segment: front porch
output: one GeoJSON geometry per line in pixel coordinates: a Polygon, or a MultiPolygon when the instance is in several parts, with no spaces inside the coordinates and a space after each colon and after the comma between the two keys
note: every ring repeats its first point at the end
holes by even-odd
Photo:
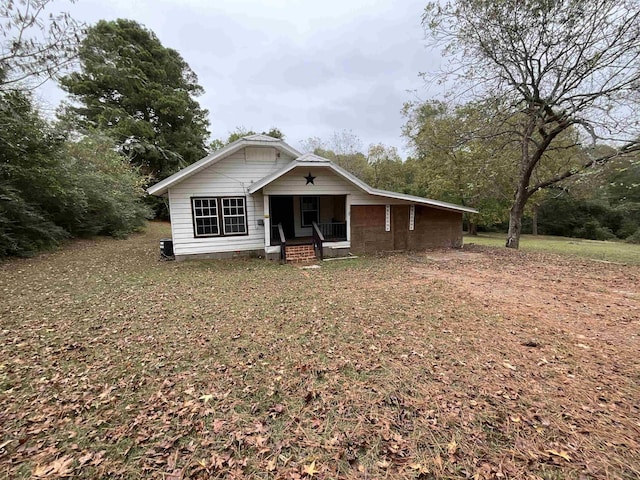
{"type": "Polygon", "coordinates": [[[326,241],[347,241],[347,228],[346,195],[316,195],[312,196],[292,195],[273,195],[269,197],[268,217],[270,221],[270,240],[268,244],[273,246],[281,243],[277,225],[281,225],[288,244],[311,244],[313,235],[313,221],[317,224],[326,241]]]}
{"type": "Polygon", "coordinates": [[[295,246],[312,245],[315,251],[315,258],[331,257],[347,255],[349,247],[349,220],[348,195],[264,195],[265,212],[265,251],[268,256],[280,255],[280,260],[286,260],[286,248],[295,246]]]}

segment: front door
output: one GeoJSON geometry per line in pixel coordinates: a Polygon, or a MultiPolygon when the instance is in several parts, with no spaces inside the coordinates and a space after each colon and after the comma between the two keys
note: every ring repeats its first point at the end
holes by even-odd
{"type": "Polygon", "coordinates": [[[294,214],[293,196],[270,196],[270,209],[271,223],[274,227],[278,225],[278,223],[282,223],[284,234],[287,239],[291,239],[295,237],[294,214]]]}

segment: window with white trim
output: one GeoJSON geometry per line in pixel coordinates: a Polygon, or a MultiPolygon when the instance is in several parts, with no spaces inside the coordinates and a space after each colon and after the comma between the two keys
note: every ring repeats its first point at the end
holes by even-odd
{"type": "Polygon", "coordinates": [[[315,196],[301,196],[301,227],[311,227],[313,221],[319,222],[319,197],[315,196]]]}
{"type": "Polygon", "coordinates": [[[192,201],[194,220],[195,237],[210,236],[214,236],[219,235],[219,228],[217,200],[216,198],[194,198],[192,201]]]}
{"type": "Polygon", "coordinates": [[[247,235],[247,226],[246,203],[244,197],[198,197],[192,199],[192,206],[194,225],[194,237],[247,235]]]}
{"type": "Polygon", "coordinates": [[[234,198],[222,198],[223,221],[224,231],[224,235],[241,235],[247,233],[246,222],[245,197],[236,197],[234,198]]]}

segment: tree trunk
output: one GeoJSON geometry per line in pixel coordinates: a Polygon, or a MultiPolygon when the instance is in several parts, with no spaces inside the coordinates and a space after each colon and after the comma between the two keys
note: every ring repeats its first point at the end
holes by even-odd
{"type": "Polygon", "coordinates": [[[522,182],[520,182],[515,197],[514,202],[510,210],[508,234],[505,247],[518,249],[522,226],[522,218],[526,202],[528,197],[526,185],[522,182]]]}
{"type": "Polygon", "coordinates": [[[534,203],[533,207],[532,218],[532,234],[535,236],[539,235],[538,234],[538,211],[539,205],[534,203]]]}
{"type": "Polygon", "coordinates": [[[478,235],[477,230],[477,225],[475,222],[469,221],[468,222],[468,235],[476,236],[478,235]]]}

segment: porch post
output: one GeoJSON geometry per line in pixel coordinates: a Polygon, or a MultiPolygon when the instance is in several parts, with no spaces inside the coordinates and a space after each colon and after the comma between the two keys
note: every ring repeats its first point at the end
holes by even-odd
{"type": "Polygon", "coordinates": [[[265,249],[270,246],[271,240],[270,238],[271,234],[270,208],[269,195],[263,194],[264,210],[264,215],[263,213],[264,220],[265,235],[264,233],[265,240],[265,249]]]}
{"type": "Polygon", "coordinates": [[[351,236],[351,231],[350,227],[351,219],[351,211],[350,194],[347,194],[345,200],[345,209],[346,227],[346,231],[347,241],[350,242],[351,236]]]}

